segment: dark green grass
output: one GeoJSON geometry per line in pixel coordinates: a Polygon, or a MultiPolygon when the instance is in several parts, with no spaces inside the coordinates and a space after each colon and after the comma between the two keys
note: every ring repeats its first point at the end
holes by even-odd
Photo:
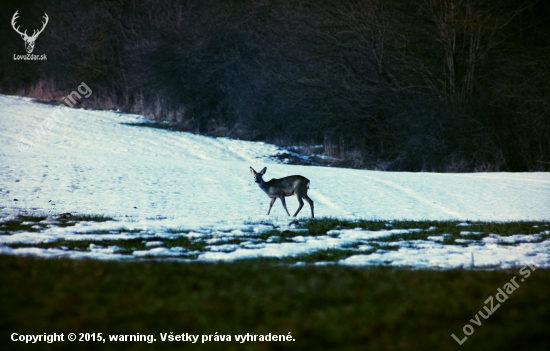
{"type": "Polygon", "coordinates": [[[169,248],[178,247],[183,247],[189,250],[196,251],[196,250],[203,251],[207,245],[204,240],[192,240],[186,237],[177,237],[179,238],[161,239],[150,239],[138,238],[134,239],[112,240],[58,240],[53,242],[36,244],[9,244],[8,246],[12,248],[30,247],[53,248],[65,248],[69,250],[87,250],[91,245],[110,246],[117,246],[121,249],[116,253],[125,254],[130,254],[136,250],[144,250],[153,248],[146,245],[147,242],[152,241],[161,241],[164,243],[160,246],[169,248]]]}
{"type": "MultiPolygon", "coordinates": [[[[273,261],[278,261],[278,262],[291,264],[301,262],[301,263],[312,264],[320,262],[325,263],[335,263],[348,257],[359,253],[355,250],[343,248],[338,249],[323,249],[309,253],[300,254],[295,256],[284,257],[284,258],[273,259],[273,261]]],[[[367,252],[361,252],[364,253],[369,253],[367,252]]]]}
{"type": "Polygon", "coordinates": [[[313,235],[322,235],[333,229],[349,229],[360,228],[373,231],[381,230],[402,229],[418,229],[427,230],[431,228],[430,235],[445,234],[458,235],[462,231],[481,232],[488,234],[498,234],[503,236],[517,234],[532,234],[539,233],[543,230],[550,230],[550,222],[523,221],[511,222],[471,222],[449,221],[395,221],[373,220],[342,220],[334,218],[321,218],[304,221],[300,226],[309,230],[309,233],[313,235]],[[468,226],[458,226],[462,223],[468,223],[468,226]]]}
{"type": "Polygon", "coordinates": [[[429,236],[445,236],[441,244],[456,245],[465,245],[455,242],[456,239],[462,239],[479,240],[492,234],[496,234],[502,236],[507,236],[519,234],[540,234],[541,240],[549,239],[550,235],[546,234],[541,234],[541,232],[550,230],[550,222],[544,222],[527,221],[509,222],[468,222],[468,226],[458,225],[467,222],[453,221],[379,221],[359,220],[355,221],[345,220],[341,220],[334,218],[323,218],[316,220],[307,220],[299,226],[308,229],[310,235],[322,235],[331,230],[338,229],[348,229],[361,228],[365,230],[375,231],[397,229],[420,229],[421,231],[402,234],[394,234],[387,237],[375,239],[376,242],[392,242],[404,240],[427,240],[429,236]],[[463,232],[470,232],[470,234],[460,234],[463,232]]]}
{"type": "Polygon", "coordinates": [[[78,222],[86,221],[97,222],[104,222],[108,221],[113,220],[112,218],[107,216],[101,215],[72,215],[68,213],[58,216],[54,219],[60,223],[58,225],[62,227],[73,226],[78,222]]]}
{"type": "Polygon", "coordinates": [[[461,347],[451,337],[451,333],[463,338],[462,329],[484,305],[484,301],[514,276],[522,277],[517,271],[474,271],[462,270],[440,271],[399,269],[382,267],[354,268],[331,265],[298,267],[272,264],[270,260],[258,260],[213,264],[162,262],[107,262],[84,260],[46,260],[33,258],[0,256],[0,342],[5,350],[119,350],[182,350],[186,349],[233,350],[277,350],[281,349],[314,350],[550,350],[548,323],[550,319],[550,270],[538,269],[485,321],[480,327],[474,325],[474,332],[461,347]],[[152,345],[134,342],[95,344],[91,342],[26,345],[9,341],[12,332],[21,334],[66,333],[141,334],[154,334],[157,342],[152,345]],[[296,341],[285,343],[252,342],[241,344],[234,341],[192,345],[176,342],[161,342],[159,333],[230,334],[234,340],[234,334],[292,334],[296,341]]]}

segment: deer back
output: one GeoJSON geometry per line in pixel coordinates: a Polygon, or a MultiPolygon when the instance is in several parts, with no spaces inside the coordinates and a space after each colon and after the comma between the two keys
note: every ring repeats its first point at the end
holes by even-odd
{"type": "Polygon", "coordinates": [[[300,194],[306,192],[308,187],[309,181],[308,179],[302,176],[298,175],[293,175],[278,179],[272,179],[269,181],[264,183],[265,187],[264,191],[271,196],[290,196],[296,194],[300,194]]]}

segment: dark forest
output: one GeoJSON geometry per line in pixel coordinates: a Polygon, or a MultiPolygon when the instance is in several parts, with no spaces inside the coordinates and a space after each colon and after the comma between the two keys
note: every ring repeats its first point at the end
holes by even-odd
{"type": "Polygon", "coordinates": [[[475,172],[484,171],[550,171],[550,0],[348,0],[286,0],[222,1],[120,0],[88,1],[34,0],[1,5],[0,93],[31,96],[54,104],[84,81],[94,92],[88,99],[80,101],[81,107],[118,110],[140,114],[176,129],[207,135],[271,142],[284,146],[322,146],[324,155],[335,157],[334,166],[400,171],[475,172]],[[50,22],[37,40],[34,54],[47,54],[47,61],[14,61],[14,54],[25,54],[25,45],[10,23],[16,9],[21,14],[17,24],[31,32],[40,27],[46,12],[50,22]]]}

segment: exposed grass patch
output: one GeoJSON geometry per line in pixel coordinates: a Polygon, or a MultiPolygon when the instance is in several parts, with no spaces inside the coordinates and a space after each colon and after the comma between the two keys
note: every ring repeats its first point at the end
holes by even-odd
{"type": "Polygon", "coordinates": [[[47,219],[49,217],[45,216],[38,216],[40,215],[35,216],[23,215],[18,215],[17,218],[18,218],[17,221],[27,222],[39,222],[47,219]]]}
{"type": "Polygon", "coordinates": [[[522,221],[518,222],[504,222],[500,223],[488,222],[474,222],[468,227],[461,227],[466,231],[490,233],[494,234],[498,234],[502,236],[507,236],[517,234],[534,234],[539,233],[546,228],[546,230],[550,229],[550,223],[546,222],[535,222],[527,221],[523,222],[522,221]]]}
{"type": "Polygon", "coordinates": [[[74,215],[67,213],[54,217],[55,222],[56,221],[60,223],[58,225],[62,227],[73,226],[77,223],[86,221],[95,222],[104,222],[109,221],[114,219],[108,216],[100,215],[74,215]]]}
{"type": "MultiPolygon", "coordinates": [[[[358,250],[342,249],[323,249],[325,250],[320,250],[310,253],[298,255],[289,259],[288,261],[302,262],[306,263],[329,262],[336,262],[347,258],[358,253],[358,250]]],[[[282,261],[286,261],[286,259],[282,261]]]]}
{"type": "Polygon", "coordinates": [[[394,221],[372,220],[343,220],[335,218],[321,218],[319,219],[309,219],[299,225],[302,228],[307,228],[312,235],[319,235],[326,234],[328,231],[338,229],[349,229],[360,228],[372,231],[398,229],[427,229],[434,226],[447,227],[454,224],[456,227],[457,222],[429,221],[394,221]]]}
{"type": "Polygon", "coordinates": [[[0,234],[4,235],[8,235],[14,232],[22,231],[37,232],[41,231],[42,229],[46,228],[46,225],[39,225],[36,223],[27,223],[30,221],[14,220],[10,220],[0,224],[0,234]]]}
{"type": "Polygon", "coordinates": [[[53,242],[36,244],[8,244],[6,245],[12,248],[33,247],[39,247],[47,249],[54,248],[72,250],[79,250],[83,251],[89,249],[91,245],[106,246],[116,246],[120,249],[116,253],[125,254],[131,254],[137,250],[146,250],[154,248],[146,245],[148,241],[162,241],[161,247],[172,248],[177,247],[181,247],[191,251],[204,251],[207,245],[204,240],[193,240],[186,237],[177,237],[179,238],[161,239],[145,239],[141,238],[112,240],[58,240],[53,242]]]}
{"type": "Polygon", "coordinates": [[[94,230],[80,231],[76,231],[75,234],[90,235],[99,235],[120,234],[138,234],[143,232],[143,230],[139,229],[130,229],[123,227],[119,228],[113,229],[100,229],[94,230]]]}
{"type": "Polygon", "coordinates": [[[186,234],[190,232],[191,231],[184,229],[180,229],[170,228],[166,230],[167,233],[174,234],[186,234]]]}
{"type": "Polygon", "coordinates": [[[479,240],[492,234],[497,234],[501,236],[507,236],[519,234],[539,234],[546,237],[548,235],[541,232],[550,230],[550,223],[529,221],[521,222],[504,222],[500,223],[490,222],[474,222],[468,223],[457,221],[392,221],[344,220],[334,218],[307,219],[298,227],[308,229],[310,235],[323,235],[332,230],[339,230],[360,228],[364,230],[373,231],[399,229],[407,230],[410,229],[418,229],[421,231],[413,232],[409,232],[404,234],[396,233],[383,238],[377,238],[376,241],[389,242],[404,240],[427,240],[429,236],[444,235],[443,244],[456,244],[455,240],[459,238],[474,240],[479,240]]]}
{"type": "Polygon", "coordinates": [[[359,228],[372,231],[398,229],[419,229],[426,230],[431,229],[431,234],[442,234],[447,233],[453,235],[457,235],[461,232],[466,231],[498,234],[503,236],[517,234],[532,234],[539,233],[543,230],[550,230],[550,222],[544,222],[527,221],[509,222],[470,222],[470,223],[458,221],[395,221],[373,220],[344,220],[327,217],[329,218],[311,219],[307,219],[298,227],[308,229],[311,235],[317,235],[326,234],[328,231],[336,229],[350,229],[359,228]]]}
{"type": "MultiPolygon", "coordinates": [[[[415,247],[422,241],[434,241],[443,245],[456,245],[465,247],[477,243],[490,236],[496,236],[496,244],[513,246],[523,242],[541,242],[550,238],[550,222],[518,222],[500,223],[480,222],[464,223],[456,221],[383,221],[361,220],[354,221],[331,218],[309,219],[299,223],[292,229],[274,229],[256,232],[252,227],[245,229],[243,235],[234,235],[227,232],[190,235],[190,231],[184,228],[163,229],[157,233],[143,233],[143,229],[129,229],[124,227],[109,229],[95,229],[89,227],[87,231],[74,233],[87,235],[86,240],[59,240],[54,242],[25,244],[21,243],[4,244],[14,249],[23,247],[56,248],[67,250],[88,251],[98,247],[116,247],[116,253],[130,255],[135,251],[147,251],[157,247],[176,248],[176,254],[182,248],[180,258],[197,258],[199,254],[210,251],[230,252],[240,249],[254,249],[261,245],[301,242],[297,237],[314,237],[327,235],[338,239],[341,230],[356,229],[370,231],[374,235],[364,234],[330,248],[322,248],[295,256],[273,259],[273,261],[285,263],[295,263],[336,262],[356,254],[367,254],[396,250],[402,247],[415,247]],[[499,236],[505,237],[516,234],[537,235],[512,242],[498,240],[499,236]],[[113,234],[131,234],[115,239],[104,236],[113,234]],[[160,241],[159,245],[147,246],[149,241],[160,241]],[[98,235],[91,239],[90,235],[98,235]]],[[[51,218],[22,216],[15,221],[2,223],[0,229],[7,235],[21,230],[40,231],[49,226],[67,226],[74,225],[80,221],[106,221],[112,218],[101,216],[76,216],[65,214],[51,218]]],[[[257,225],[273,225],[264,222],[257,225]]]]}
{"type": "Polygon", "coordinates": [[[47,227],[47,224],[39,222],[45,221],[49,217],[40,215],[33,216],[25,215],[18,215],[16,219],[9,220],[4,222],[0,222],[0,234],[7,235],[5,234],[10,234],[13,232],[21,231],[38,232],[47,227]]]}
{"type": "Polygon", "coordinates": [[[65,213],[63,214],[57,215],[50,217],[43,215],[18,215],[16,219],[15,219],[0,223],[0,234],[8,235],[14,232],[21,231],[39,232],[51,225],[62,227],[74,226],[76,223],[85,221],[98,222],[103,222],[113,220],[111,217],[100,215],[73,215],[69,213],[65,213]]]}

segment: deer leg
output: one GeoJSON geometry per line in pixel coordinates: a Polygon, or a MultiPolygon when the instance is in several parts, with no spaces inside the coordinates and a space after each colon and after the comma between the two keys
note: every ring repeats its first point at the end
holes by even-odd
{"type": "Polygon", "coordinates": [[[288,216],[290,216],[290,215],[286,206],[286,202],[284,196],[281,196],[281,201],[285,210],[286,211],[288,216]]]}
{"type": "Polygon", "coordinates": [[[276,198],[271,198],[271,200],[267,214],[268,216],[270,213],[271,209],[273,205],[276,200],[276,198]]]}
{"type": "Polygon", "coordinates": [[[296,217],[298,213],[299,213],[302,208],[304,203],[303,202],[302,198],[297,194],[296,193],[297,200],[298,198],[299,206],[295,214],[294,213],[294,217],[296,217]]]}
{"type": "Polygon", "coordinates": [[[311,210],[311,215],[313,219],[314,217],[314,203],[307,195],[307,194],[303,196],[304,200],[309,203],[311,210]]]}

